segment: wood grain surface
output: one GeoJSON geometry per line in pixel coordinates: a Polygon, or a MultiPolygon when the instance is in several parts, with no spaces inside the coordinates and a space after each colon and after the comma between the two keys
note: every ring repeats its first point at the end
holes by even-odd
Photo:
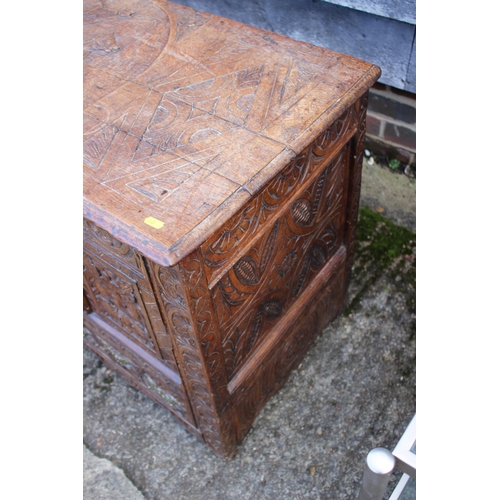
{"type": "Polygon", "coordinates": [[[354,255],[368,91],[381,72],[369,63],[160,0],[84,1],[84,325],[84,344],[128,381],[174,415],[186,428],[224,458],[231,458],[265,403],[282,386],[323,327],[343,310],[354,255]]]}
{"type": "Polygon", "coordinates": [[[322,128],[344,112],[379,76],[379,68],[360,60],[161,0],[84,0],[84,198],[85,216],[116,235],[124,235],[142,253],[165,265],[176,264],[241,208],[251,195],[253,184],[263,185],[316,137],[322,128]],[[150,216],[157,227],[149,226],[150,216]]]}

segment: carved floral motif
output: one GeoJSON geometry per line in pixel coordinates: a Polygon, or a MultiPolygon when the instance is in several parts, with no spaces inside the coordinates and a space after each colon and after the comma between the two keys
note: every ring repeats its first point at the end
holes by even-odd
{"type": "Polygon", "coordinates": [[[87,292],[94,304],[94,310],[134,338],[154,353],[155,347],[147,329],[143,307],[141,307],[139,293],[137,285],[116,271],[107,267],[104,262],[88,255],[84,255],[85,273],[85,281],[88,287],[87,292]]]}

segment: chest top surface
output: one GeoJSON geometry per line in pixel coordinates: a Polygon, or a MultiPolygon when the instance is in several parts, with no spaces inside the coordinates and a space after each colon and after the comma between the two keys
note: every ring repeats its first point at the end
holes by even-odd
{"type": "Polygon", "coordinates": [[[375,82],[380,74],[380,68],[354,58],[162,0],[84,0],[84,116],[83,120],[84,178],[84,215],[115,235],[130,242],[145,254],[165,265],[175,264],[209,236],[239,209],[270,179],[375,82]]]}

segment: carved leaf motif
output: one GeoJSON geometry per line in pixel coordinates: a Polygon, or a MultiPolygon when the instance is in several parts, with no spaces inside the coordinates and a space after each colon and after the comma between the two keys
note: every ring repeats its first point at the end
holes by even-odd
{"type": "Polygon", "coordinates": [[[284,258],[279,267],[278,273],[281,277],[285,276],[292,267],[294,263],[297,258],[297,252],[298,251],[294,250],[293,251],[286,254],[284,258]]]}
{"type": "MultiPolygon", "coordinates": [[[[232,375],[235,366],[234,359],[236,347],[232,336],[224,341],[223,348],[223,354],[225,362],[226,371],[228,378],[232,375]]],[[[237,327],[234,332],[234,335],[237,339],[239,336],[239,331],[237,327]]]]}
{"type": "Polygon", "coordinates": [[[244,299],[244,294],[237,289],[233,284],[231,280],[226,275],[218,284],[218,288],[224,300],[228,307],[228,311],[229,315],[231,314],[230,309],[241,304],[244,299]]]}
{"type": "Polygon", "coordinates": [[[315,216],[322,198],[325,186],[326,180],[327,169],[325,169],[318,179],[314,192],[312,207],[312,212],[313,216],[315,216]]]}
{"type": "Polygon", "coordinates": [[[257,337],[260,331],[262,324],[262,317],[263,315],[261,310],[259,308],[253,322],[252,326],[248,335],[244,353],[248,353],[254,344],[257,337]]]}
{"type": "Polygon", "coordinates": [[[259,271],[256,263],[251,257],[245,256],[238,261],[233,268],[236,276],[241,283],[245,285],[254,285],[258,283],[260,278],[259,271]]]}
{"type": "Polygon", "coordinates": [[[313,152],[318,156],[322,156],[324,152],[328,149],[332,142],[332,129],[330,128],[321,134],[316,140],[313,145],[313,152]]]}
{"type": "Polygon", "coordinates": [[[237,85],[242,86],[247,85],[254,86],[259,84],[262,72],[264,68],[264,64],[260,66],[250,67],[245,69],[238,72],[236,76],[237,80],[237,85]]]}
{"type": "MultiPolygon", "coordinates": [[[[222,255],[232,250],[233,247],[237,245],[240,239],[253,223],[258,213],[256,203],[253,203],[245,209],[239,217],[235,217],[232,225],[223,229],[219,237],[209,246],[207,254],[222,255]]],[[[205,255],[205,263],[210,266],[214,267],[222,265],[228,259],[213,261],[213,262],[205,255]]]]}
{"type": "Polygon", "coordinates": [[[192,328],[188,318],[176,311],[172,314],[172,318],[171,318],[175,331],[179,333],[180,338],[184,339],[188,339],[192,328]]]}
{"type": "Polygon", "coordinates": [[[279,230],[279,220],[277,220],[272,229],[266,241],[260,262],[260,271],[261,273],[265,270],[274,251],[276,243],[278,238],[279,230]]]}
{"type": "Polygon", "coordinates": [[[298,278],[295,284],[293,291],[293,297],[296,297],[299,293],[304,283],[308,273],[311,261],[311,258],[309,253],[306,257],[305,261],[301,270],[298,278]]]}
{"type": "Polygon", "coordinates": [[[290,209],[292,217],[295,223],[300,226],[307,226],[312,222],[313,218],[313,212],[312,207],[310,201],[304,198],[300,198],[293,203],[290,209]]]}
{"type": "Polygon", "coordinates": [[[279,173],[273,181],[269,185],[264,194],[266,205],[272,206],[273,205],[280,202],[293,188],[296,184],[303,176],[304,172],[309,168],[309,159],[307,153],[302,153],[293,160],[286,169],[279,173]]]}

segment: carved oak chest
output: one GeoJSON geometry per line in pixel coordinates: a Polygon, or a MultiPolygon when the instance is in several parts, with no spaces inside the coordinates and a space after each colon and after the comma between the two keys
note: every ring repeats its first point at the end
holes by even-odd
{"type": "Polygon", "coordinates": [[[168,411],[219,455],[230,458],[267,400],[282,386],[322,328],[342,310],[351,268],[360,189],[367,92],[381,73],[377,67],[354,58],[161,0],[84,0],[84,343],[107,364],[168,411]]]}

